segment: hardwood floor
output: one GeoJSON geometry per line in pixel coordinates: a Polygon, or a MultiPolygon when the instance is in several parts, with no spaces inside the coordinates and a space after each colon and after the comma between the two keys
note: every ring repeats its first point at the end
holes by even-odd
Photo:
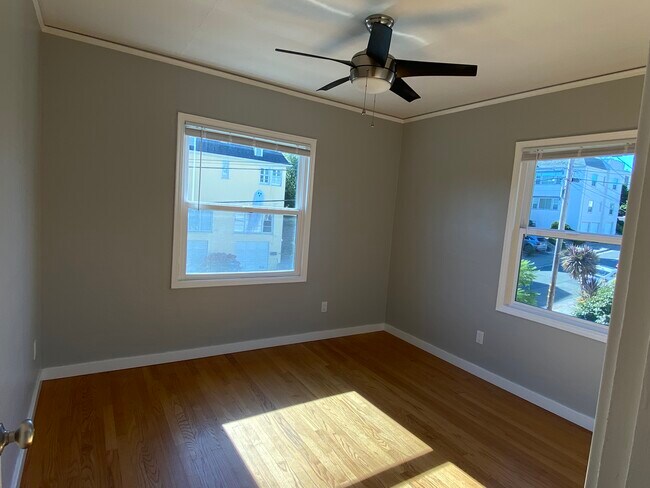
{"type": "Polygon", "coordinates": [[[481,380],[386,333],[369,334],[44,382],[35,415],[37,431],[33,447],[29,450],[22,480],[22,487],[132,487],[149,486],[202,487],[314,487],[327,486],[368,487],[402,486],[433,487],[578,487],[583,485],[591,433],[481,380]]]}

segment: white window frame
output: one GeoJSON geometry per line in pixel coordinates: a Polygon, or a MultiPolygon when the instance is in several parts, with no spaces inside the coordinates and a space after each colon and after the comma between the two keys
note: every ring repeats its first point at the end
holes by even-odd
{"type": "Polygon", "coordinates": [[[178,116],[175,203],[171,288],[180,288],[270,284],[307,282],[308,255],[310,235],[313,183],[316,155],[316,139],[276,132],[179,112],[178,116]],[[237,206],[201,204],[201,209],[222,211],[288,215],[296,215],[295,269],[291,271],[264,271],[229,273],[201,274],[186,274],[187,240],[187,210],[192,203],[185,201],[185,182],[187,177],[185,165],[186,147],[184,143],[186,123],[193,123],[257,137],[261,139],[282,141],[308,147],[310,151],[309,158],[303,157],[305,163],[301,165],[298,174],[295,208],[252,206],[237,206]]]}
{"type": "MultiPolygon", "coordinates": [[[[544,146],[575,145],[598,142],[614,141],[637,138],[637,130],[635,130],[517,142],[515,148],[515,156],[501,265],[496,307],[498,311],[606,343],[609,327],[578,318],[520,303],[515,301],[519,262],[521,255],[521,248],[524,235],[541,235],[545,237],[566,238],[568,232],[574,240],[593,241],[595,236],[589,233],[548,230],[543,230],[528,226],[528,221],[533,189],[535,182],[535,164],[522,164],[522,157],[525,150],[544,146]]],[[[614,244],[623,245],[622,236],[608,236],[598,235],[598,241],[614,244]]],[[[627,281],[628,273],[618,272],[617,277],[617,290],[623,281],[627,281]]],[[[638,171],[636,160],[631,177],[638,171]]],[[[629,227],[625,232],[630,233],[629,227]]]]}

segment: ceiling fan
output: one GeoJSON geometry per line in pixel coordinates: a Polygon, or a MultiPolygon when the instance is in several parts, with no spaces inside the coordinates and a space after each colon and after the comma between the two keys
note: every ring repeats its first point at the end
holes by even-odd
{"type": "Polygon", "coordinates": [[[388,15],[380,14],[369,15],[365,20],[365,24],[370,33],[370,38],[366,49],[355,54],[350,61],[277,48],[278,52],[334,61],[350,67],[350,75],[332,82],[322,87],[317,91],[327,91],[344,83],[350,81],[355,88],[370,94],[377,94],[390,90],[408,102],[421,98],[402,78],[417,76],[476,76],[479,67],[475,65],[404,60],[396,59],[389,54],[394,19],[388,15]]]}

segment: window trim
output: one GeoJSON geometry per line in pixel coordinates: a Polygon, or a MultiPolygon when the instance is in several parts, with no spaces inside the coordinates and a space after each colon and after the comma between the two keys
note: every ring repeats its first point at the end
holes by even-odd
{"type": "MultiPolygon", "coordinates": [[[[308,255],[310,235],[313,185],[316,157],[316,139],[247,126],[205,117],[179,112],[177,119],[177,138],[174,219],[171,289],[184,288],[269,284],[307,282],[308,255]],[[295,250],[295,269],[291,271],[263,271],[194,275],[187,275],[185,271],[187,251],[187,235],[183,236],[187,228],[187,216],[185,211],[184,192],[186,173],[184,165],[185,151],[185,125],[189,122],[235,132],[241,132],[263,138],[280,140],[310,146],[309,162],[298,174],[296,204],[295,208],[273,207],[263,207],[265,214],[297,215],[295,250]]],[[[240,212],[259,212],[260,207],[246,206],[236,206],[201,204],[201,209],[240,212]]]]}
{"type": "MultiPolygon", "coordinates": [[[[566,315],[515,302],[516,284],[516,275],[514,267],[520,255],[520,248],[524,232],[535,236],[529,227],[527,231],[517,224],[528,217],[525,212],[532,197],[535,173],[530,171],[528,166],[522,164],[523,150],[542,146],[565,145],[578,145],[583,143],[613,141],[637,137],[637,130],[627,130],[614,132],[526,141],[520,141],[515,144],[515,152],[502,255],[496,304],[497,311],[525,319],[602,342],[606,342],[609,327],[566,315]]],[[[608,236],[599,235],[598,240],[624,246],[624,240],[619,236],[608,236]]],[[[569,232],[575,239],[588,241],[593,239],[593,234],[577,232],[569,232]]],[[[544,235],[565,238],[568,233],[544,229],[544,235]]],[[[624,273],[619,270],[616,289],[620,288],[622,282],[628,280],[628,273],[624,273]]],[[[637,170],[636,163],[632,171],[632,180],[637,170]]],[[[628,226],[626,233],[631,233],[628,226]]]]}

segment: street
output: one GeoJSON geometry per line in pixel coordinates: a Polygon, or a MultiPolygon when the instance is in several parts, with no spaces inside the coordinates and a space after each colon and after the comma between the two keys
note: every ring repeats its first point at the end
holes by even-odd
{"type": "MultiPolygon", "coordinates": [[[[536,277],[532,285],[531,289],[539,294],[537,298],[537,307],[546,308],[548,292],[551,277],[554,247],[550,242],[547,252],[537,252],[530,256],[522,257],[532,262],[537,268],[536,277]]],[[[552,310],[569,315],[573,314],[574,308],[581,292],[579,283],[568,275],[562,268],[560,263],[557,277],[555,298],[552,310]]],[[[620,246],[594,243],[588,243],[599,255],[599,266],[617,270],[620,251],[620,246]]],[[[614,278],[610,276],[602,281],[609,281],[614,278]]]]}

